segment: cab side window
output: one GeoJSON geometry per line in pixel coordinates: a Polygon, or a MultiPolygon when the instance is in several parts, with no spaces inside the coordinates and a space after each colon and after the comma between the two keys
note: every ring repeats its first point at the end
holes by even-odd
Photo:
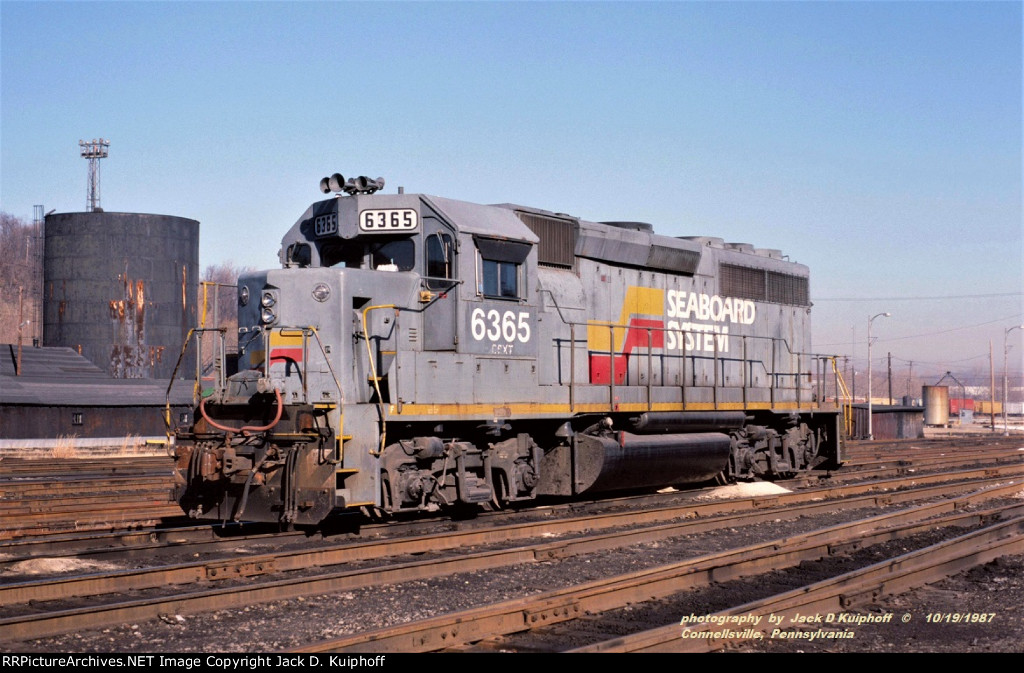
{"type": "Polygon", "coordinates": [[[515,298],[519,297],[518,285],[519,265],[510,262],[482,259],[483,294],[488,297],[515,298]]]}
{"type": "Polygon", "coordinates": [[[482,237],[474,237],[478,250],[478,294],[488,298],[509,299],[517,299],[526,297],[526,291],[521,276],[521,268],[532,247],[529,243],[486,238],[482,237]]]}
{"type": "Polygon", "coordinates": [[[437,232],[426,237],[426,286],[430,289],[444,289],[452,284],[448,281],[454,277],[454,270],[453,243],[451,235],[441,232],[437,232]]]}

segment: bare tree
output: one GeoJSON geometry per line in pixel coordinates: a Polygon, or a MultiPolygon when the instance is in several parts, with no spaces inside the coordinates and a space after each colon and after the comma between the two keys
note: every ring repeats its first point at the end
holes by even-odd
{"type": "Polygon", "coordinates": [[[17,343],[20,325],[22,325],[21,334],[27,344],[31,344],[32,338],[41,338],[42,270],[42,241],[40,228],[8,213],[0,212],[0,343],[17,343]]]}
{"type": "MultiPolygon", "coordinates": [[[[252,270],[251,267],[236,267],[232,260],[223,263],[207,266],[204,271],[199,289],[198,305],[200,312],[200,327],[215,328],[224,328],[226,332],[225,346],[228,353],[237,352],[237,280],[240,275],[252,270]]],[[[212,335],[206,335],[203,341],[203,363],[205,372],[212,366],[214,354],[214,339],[212,335]]]]}

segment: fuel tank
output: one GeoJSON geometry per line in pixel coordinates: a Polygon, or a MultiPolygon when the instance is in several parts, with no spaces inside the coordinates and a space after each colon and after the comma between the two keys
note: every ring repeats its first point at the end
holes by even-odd
{"type": "Polygon", "coordinates": [[[730,452],[730,438],[725,434],[713,432],[674,434],[640,435],[620,431],[601,435],[576,435],[573,446],[564,446],[548,453],[544,458],[540,490],[546,495],[570,495],[632,489],[656,488],[685,483],[696,483],[712,479],[726,468],[730,452]]]}

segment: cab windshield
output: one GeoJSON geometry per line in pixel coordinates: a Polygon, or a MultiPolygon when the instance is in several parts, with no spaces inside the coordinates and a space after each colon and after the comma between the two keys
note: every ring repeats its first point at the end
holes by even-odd
{"type": "Polygon", "coordinates": [[[376,237],[368,241],[361,239],[325,243],[320,250],[322,266],[327,267],[339,266],[353,268],[363,268],[386,271],[409,271],[415,268],[415,245],[413,239],[407,238],[382,240],[376,237]]]}

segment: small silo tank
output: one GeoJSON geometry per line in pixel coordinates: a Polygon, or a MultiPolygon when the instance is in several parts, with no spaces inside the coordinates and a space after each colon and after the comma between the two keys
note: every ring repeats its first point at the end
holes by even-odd
{"type": "MultiPolygon", "coordinates": [[[[54,213],[45,217],[43,343],[47,346],[66,346],[74,349],[115,378],[170,378],[188,331],[196,324],[198,276],[199,221],[168,215],[108,212],[54,213]]],[[[194,373],[194,352],[189,349],[190,361],[182,363],[179,377],[194,373]]]]}
{"type": "Polygon", "coordinates": [[[931,426],[945,426],[949,424],[949,391],[948,386],[922,386],[922,394],[924,409],[924,424],[931,426]]]}

